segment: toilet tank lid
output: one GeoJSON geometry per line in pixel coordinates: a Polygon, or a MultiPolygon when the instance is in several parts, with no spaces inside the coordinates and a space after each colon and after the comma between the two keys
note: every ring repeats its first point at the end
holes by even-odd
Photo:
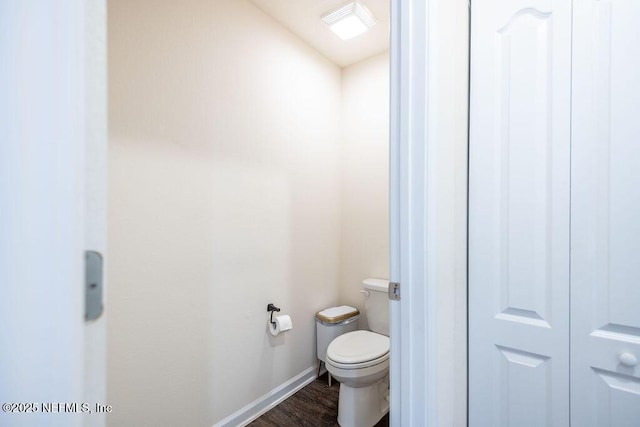
{"type": "Polygon", "coordinates": [[[366,278],[362,283],[365,289],[367,289],[382,292],[388,292],[389,280],[385,279],[373,278],[366,278]]]}
{"type": "Polygon", "coordinates": [[[332,307],[321,311],[316,314],[316,319],[324,323],[338,323],[351,318],[360,314],[359,310],[357,308],[345,305],[342,306],[332,307]]]}

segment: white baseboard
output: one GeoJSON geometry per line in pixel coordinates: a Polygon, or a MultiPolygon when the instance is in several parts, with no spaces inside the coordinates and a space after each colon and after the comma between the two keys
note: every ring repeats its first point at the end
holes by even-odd
{"type": "Polygon", "coordinates": [[[213,427],[241,427],[245,426],[265,413],[289,397],[302,388],[316,379],[316,367],[310,367],[304,371],[237,411],[215,424],[213,427]]]}

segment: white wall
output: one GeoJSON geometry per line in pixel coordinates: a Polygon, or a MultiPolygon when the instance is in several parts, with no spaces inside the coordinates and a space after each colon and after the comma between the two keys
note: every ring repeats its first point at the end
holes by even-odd
{"type": "Polygon", "coordinates": [[[435,392],[437,403],[437,426],[467,427],[467,209],[468,89],[468,67],[469,19],[468,2],[464,0],[435,0],[431,5],[429,62],[430,68],[431,113],[430,130],[432,169],[431,173],[433,193],[432,220],[438,231],[430,237],[433,247],[432,272],[438,293],[426,297],[435,298],[437,337],[435,346],[437,353],[437,388],[435,392]]]}
{"type": "MultiPolygon", "coordinates": [[[[388,202],[389,158],[389,54],[384,53],[343,69],[342,78],[342,164],[341,279],[340,302],[364,309],[364,298],[360,292],[362,280],[368,277],[388,278],[389,252],[388,202]]],[[[361,327],[367,326],[363,314],[361,327]]]]}
{"type": "Polygon", "coordinates": [[[107,419],[109,425],[198,426],[211,425],[316,363],[314,312],[339,302],[340,213],[339,139],[341,73],[338,68],[321,57],[245,0],[164,2],[116,0],[108,2],[109,28],[109,253],[108,402],[115,410],[107,419]],[[266,305],[271,301],[293,316],[294,330],[275,339],[266,332],[266,305]]]}
{"type": "Polygon", "coordinates": [[[391,303],[392,341],[391,376],[391,423],[395,425],[466,426],[466,199],[468,45],[468,2],[464,0],[399,0],[392,3],[392,45],[391,154],[391,257],[390,262],[391,278],[401,282],[402,300],[391,303]]]}

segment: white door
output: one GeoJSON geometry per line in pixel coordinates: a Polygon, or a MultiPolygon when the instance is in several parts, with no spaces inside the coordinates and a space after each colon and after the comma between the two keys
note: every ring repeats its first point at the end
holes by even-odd
{"type": "Polygon", "coordinates": [[[105,314],[95,321],[85,322],[85,249],[104,253],[105,245],[106,77],[106,10],[104,1],[45,2],[21,0],[0,2],[0,204],[0,402],[4,405],[0,415],[0,426],[105,426],[105,414],[95,414],[95,404],[105,405],[105,314]],[[89,403],[93,413],[84,413],[79,405],[83,402],[89,403]]]}
{"type": "Polygon", "coordinates": [[[569,424],[569,330],[570,146],[571,0],[474,0],[471,4],[471,33],[469,218],[469,426],[565,426],[569,424]]]}
{"type": "Polygon", "coordinates": [[[640,117],[640,24],[640,3],[636,0],[575,0],[574,5],[572,132],[571,299],[571,401],[572,424],[576,426],[640,426],[640,329],[640,117]]]}

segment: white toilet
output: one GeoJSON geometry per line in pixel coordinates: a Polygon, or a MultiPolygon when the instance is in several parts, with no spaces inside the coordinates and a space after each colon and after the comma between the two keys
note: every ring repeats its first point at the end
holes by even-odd
{"type": "Polygon", "coordinates": [[[371,331],[360,330],[346,333],[335,338],[328,346],[326,358],[326,366],[331,375],[340,382],[338,416],[338,423],[343,427],[372,427],[389,411],[389,321],[388,280],[378,279],[367,279],[363,281],[364,292],[367,296],[365,304],[365,311],[371,331]]]}

